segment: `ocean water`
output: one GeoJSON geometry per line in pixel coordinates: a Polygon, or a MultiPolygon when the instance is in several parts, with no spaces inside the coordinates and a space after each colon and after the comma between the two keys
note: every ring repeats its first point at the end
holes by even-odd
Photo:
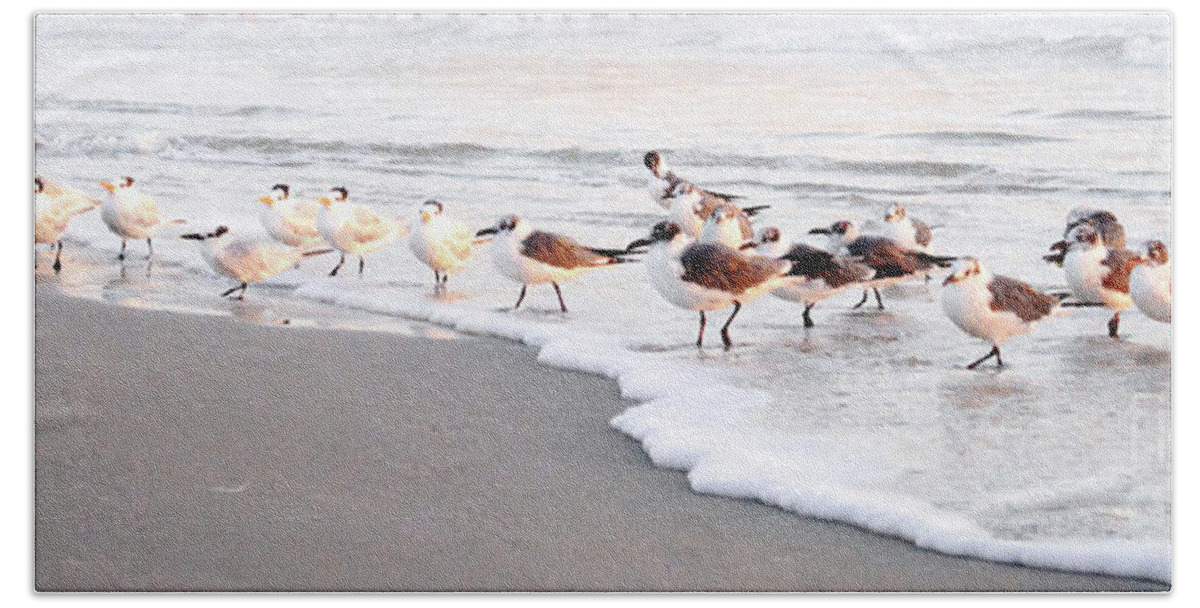
{"type": "MultiPolygon", "coordinates": [[[[1052,14],[1020,15],[291,15],[39,15],[36,20],[35,153],[38,174],[100,194],[96,181],[132,174],[169,217],[187,218],[189,230],[228,225],[236,232],[259,231],[255,198],[280,181],[302,197],[345,185],[353,198],[411,218],[421,201],[436,196],[450,213],[482,228],[507,212],[598,246],[624,246],[665,215],[650,199],[642,154],[658,148],[681,176],[771,207],[759,220],[795,239],[836,219],[878,220],[893,201],[935,226],[934,251],[977,256],[992,269],[1048,289],[1064,287],[1062,271],[1040,260],[1072,206],[1093,205],[1115,211],[1135,244],[1152,237],[1172,242],[1172,24],[1165,14],[1052,14]]],[[[898,536],[935,550],[1002,561],[1171,581],[1171,329],[1132,311],[1123,316],[1121,342],[1106,339],[1104,310],[1074,309],[1005,346],[1006,369],[962,370],[989,347],[960,333],[939,311],[938,282],[905,284],[884,292],[889,309],[850,311],[858,292],[831,298],[813,310],[817,328],[803,330],[798,306],[768,297],[747,305],[733,328],[734,350],[694,349],[695,314],[673,308],[654,292],[637,264],[604,269],[563,286],[571,313],[560,316],[551,288],[534,287],[520,312],[509,312],[520,287],[493,275],[486,254],[451,281],[448,296],[433,297],[430,274],[400,243],[368,258],[366,276],[323,276],[336,261],[323,256],[250,291],[254,321],[274,322],[273,304],[308,302],[315,308],[515,339],[540,347],[543,363],[613,376],[637,405],[611,421],[614,428],[637,439],[656,464],[686,470],[695,491],[752,499],[898,536]]],[[[216,298],[225,287],[175,229],[158,239],[152,277],[138,258],[76,275],[70,289],[120,303],[234,314],[248,309],[216,298]]],[[[120,244],[94,213],[75,219],[64,255],[114,256],[120,244]]]]}

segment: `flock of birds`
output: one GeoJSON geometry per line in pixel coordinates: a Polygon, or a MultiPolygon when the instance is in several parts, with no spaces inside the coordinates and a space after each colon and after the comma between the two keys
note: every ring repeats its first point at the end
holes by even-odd
{"type": "MultiPolygon", "coordinates": [[[[891,205],[880,228],[866,235],[854,221],[842,220],[809,232],[830,239],[826,248],[785,241],[778,227],[753,227],[753,217],[768,206],[740,206],[739,197],[706,190],[669,170],[659,152],[646,153],[644,163],[653,175],[653,199],[667,210],[668,219],[655,224],[648,235],[620,248],[589,247],[565,235],[535,229],[514,215],[502,217],[494,226],[475,231],[445,213],[445,205],[433,199],[424,203],[413,221],[388,216],[367,205],[350,202],[348,189],[339,186],[312,200],[293,198],[289,185],[277,184],[260,201],[261,222],[270,238],[233,235],[225,225],[205,233],[186,233],[180,238],[202,242],[205,259],[215,271],[239,283],[221,295],[244,299],[247,288],[296,266],[307,257],[338,252],[341,258],[329,275],[337,275],[349,255],[358,257],[358,274],[363,275],[366,256],[405,236],[411,253],[434,271],[434,292],[444,292],[449,277],[467,265],[481,246],[490,242],[492,263],[500,274],[522,285],[514,310],[520,307],[530,285],[552,284],[562,312],[567,312],[560,285],[596,269],[642,260],[652,285],[672,305],[699,313],[698,347],[702,347],[708,312],[733,308],[719,332],[726,350],[732,347],[729,328],[742,306],[767,293],[803,305],[804,327],[814,327],[810,312],[818,302],[852,288],[862,288],[861,308],[873,291],[879,310],[884,308],[881,289],[914,278],[928,281],[937,268],[950,268],[940,295],[943,312],[963,332],[991,343],[991,351],[968,366],[969,370],[994,357],[1001,367],[1000,347],[1011,337],[1027,333],[1063,305],[1104,306],[1113,311],[1107,334],[1117,339],[1121,312],[1135,305],[1152,320],[1171,322],[1171,271],[1167,247],[1154,239],[1137,252],[1126,249],[1124,229],[1110,211],[1080,208],[1069,213],[1062,240],[1052,245],[1045,259],[1063,267],[1071,294],[1047,294],[1020,280],[990,273],[976,258],[936,255],[929,251],[934,234],[929,225],[909,215],[902,204],[891,205]]],[[[155,234],[163,227],[185,222],[163,219],[154,200],[136,187],[133,177],[100,184],[107,196],[101,200],[37,176],[35,180],[35,243],[54,247],[54,272],[61,271],[62,235],[73,217],[99,207],[103,221],[121,240],[120,260],[124,260],[128,240],[145,240],[150,258],[155,234]]]]}

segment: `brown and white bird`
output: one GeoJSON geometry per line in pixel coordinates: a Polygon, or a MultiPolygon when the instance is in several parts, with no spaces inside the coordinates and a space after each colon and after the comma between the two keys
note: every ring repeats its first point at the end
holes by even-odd
{"type": "Polygon", "coordinates": [[[1065,254],[1063,266],[1071,292],[1080,302],[1102,304],[1115,312],[1108,323],[1109,337],[1117,338],[1121,312],[1133,305],[1129,284],[1131,271],[1144,261],[1140,255],[1131,250],[1106,246],[1095,227],[1087,223],[1081,223],[1072,229],[1064,246],[1065,254]]]}
{"type": "Polygon", "coordinates": [[[772,295],[781,299],[804,304],[803,319],[805,329],[815,327],[810,315],[813,307],[820,301],[871,279],[876,274],[874,269],[852,258],[838,256],[826,250],[800,243],[783,244],[781,231],[774,227],[766,227],[759,230],[753,243],[756,252],[766,257],[785,260],[792,264],[787,276],[802,278],[802,281],[771,291],[772,295]]]}
{"type": "Polygon", "coordinates": [[[1171,263],[1166,245],[1159,240],[1151,240],[1143,246],[1141,253],[1146,263],[1134,267],[1130,275],[1130,294],[1137,308],[1151,319],[1165,323],[1171,323],[1172,295],[1172,286],[1171,263]]]}
{"type": "Polygon", "coordinates": [[[885,214],[885,222],[880,228],[879,235],[889,238],[902,247],[913,250],[927,252],[933,237],[932,230],[928,224],[909,215],[905,206],[899,203],[895,203],[890,206],[885,214]]]}
{"type": "Polygon", "coordinates": [[[662,154],[656,151],[649,151],[644,157],[644,164],[651,172],[653,177],[652,198],[660,205],[667,208],[671,207],[671,199],[678,195],[680,186],[686,183],[709,198],[718,199],[728,202],[740,198],[740,196],[713,192],[699,187],[674,173],[666,164],[662,154]]]}
{"type": "Polygon", "coordinates": [[[51,245],[55,250],[55,259],[52,267],[56,274],[61,270],[62,236],[68,227],[70,220],[76,216],[99,207],[102,203],[101,199],[86,196],[77,190],[54,183],[41,177],[35,177],[35,244],[51,245]]]}
{"type": "Polygon", "coordinates": [[[880,236],[862,235],[854,221],[840,220],[828,227],[811,229],[810,234],[830,235],[830,252],[852,257],[874,270],[874,276],[865,283],[862,299],[852,308],[858,309],[867,301],[869,289],[874,292],[879,309],[884,310],[880,289],[925,273],[936,267],[946,268],[957,258],[950,256],[938,256],[902,247],[890,239],[880,236]]]}
{"type": "Polygon", "coordinates": [[[722,340],[726,351],[733,347],[728,329],[744,304],[772,291],[800,281],[787,275],[793,263],[738,251],[720,243],[693,243],[676,223],[665,221],[655,225],[648,237],[631,242],[627,249],[632,251],[648,246],[647,273],[651,283],[664,299],[677,307],[699,312],[700,322],[696,347],[702,347],[707,311],[719,310],[733,306],[733,311],[721,329],[722,340]]]}
{"type": "Polygon", "coordinates": [[[992,357],[996,358],[997,366],[1003,366],[1000,348],[1009,338],[1031,332],[1039,321],[1051,315],[1059,305],[1059,298],[1040,292],[1025,282],[991,273],[974,258],[965,258],[954,265],[950,275],[945,279],[941,297],[942,308],[947,317],[965,333],[989,342],[993,347],[986,355],[968,365],[966,369],[974,369],[992,357]]]}
{"type": "Polygon", "coordinates": [[[534,230],[514,214],[501,218],[495,226],[478,231],[476,237],[493,236],[491,248],[493,264],[501,275],[522,284],[519,297],[512,310],[517,310],[523,301],[529,285],[551,283],[555,289],[562,313],[568,312],[559,284],[576,278],[593,270],[631,261],[628,251],[584,246],[572,238],[550,232],[534,230]]]}
{"type": "Polygon", "coordinates": [[[741,208],[725,199],[706,192],[688,182],[680,182],[677,186],[668,211],[669,219],[679,225],[685,234],[696,241],[702,239],[705,224],[718,209],[723,209],[733,223],[729,224],[731,229],[736,227],[747,241],[754,236],[750,218],[770,206],[764,205],[741,208]]]}
{"type": "Polygon", "coordinates": [[[1099,234],[1101,242],[1106,246],[1121,249],[1126,248],[1126,236],[1124,228],[1110,211],[1086,207],[1076,207],[1068,213],[1062,240],[1050,246],[1051,253],[1042,257],[1046,261],[1062,267],[1064,261],[1071,231],[1075,228],[1082,225],[1089,225],[1099,234]]]}

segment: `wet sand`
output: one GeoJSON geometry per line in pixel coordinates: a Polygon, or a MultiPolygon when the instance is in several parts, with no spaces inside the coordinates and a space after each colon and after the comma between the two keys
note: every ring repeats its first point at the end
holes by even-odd
{"type": "Polygon", "coordinates": [[[380,333],[260,325],[227,318],[130,309],[60,295],[51,282],[39,280],[36,295],[36,587],[43,591],[90,590],[553,590],[557,591],[694,590],[1028,590],[1164,590],[1159,583],[1048,571],[941,555],[849,526],[802,517],[763,504],[694,494],[681,473],[653,468],[635,442],[608,427],[608,420],[628,407],[611,380],[538,366],[534,349],[496,340],[442,341],[380,333]]]}

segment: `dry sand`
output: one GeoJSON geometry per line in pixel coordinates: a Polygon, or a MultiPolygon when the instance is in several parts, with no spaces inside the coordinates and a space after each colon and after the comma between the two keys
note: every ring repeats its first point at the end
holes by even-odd
{"type": "Polygon", "coordinates": [[[627,407],[610,380],[540,367],[532,349],[496,340],[440,341],[378,333],[264,326],[223,318],[130,309],[66,297],[40,281],[36,297],[36,588],[44,590],[1160,590],[1166,587],[1152,582],[1047,571],[940,555],[848,526],[806,518],[757,503],[698,495],[689,491],[684,474],[653,468],[635,443],[607,427],[607,420],[627,407]]]}

